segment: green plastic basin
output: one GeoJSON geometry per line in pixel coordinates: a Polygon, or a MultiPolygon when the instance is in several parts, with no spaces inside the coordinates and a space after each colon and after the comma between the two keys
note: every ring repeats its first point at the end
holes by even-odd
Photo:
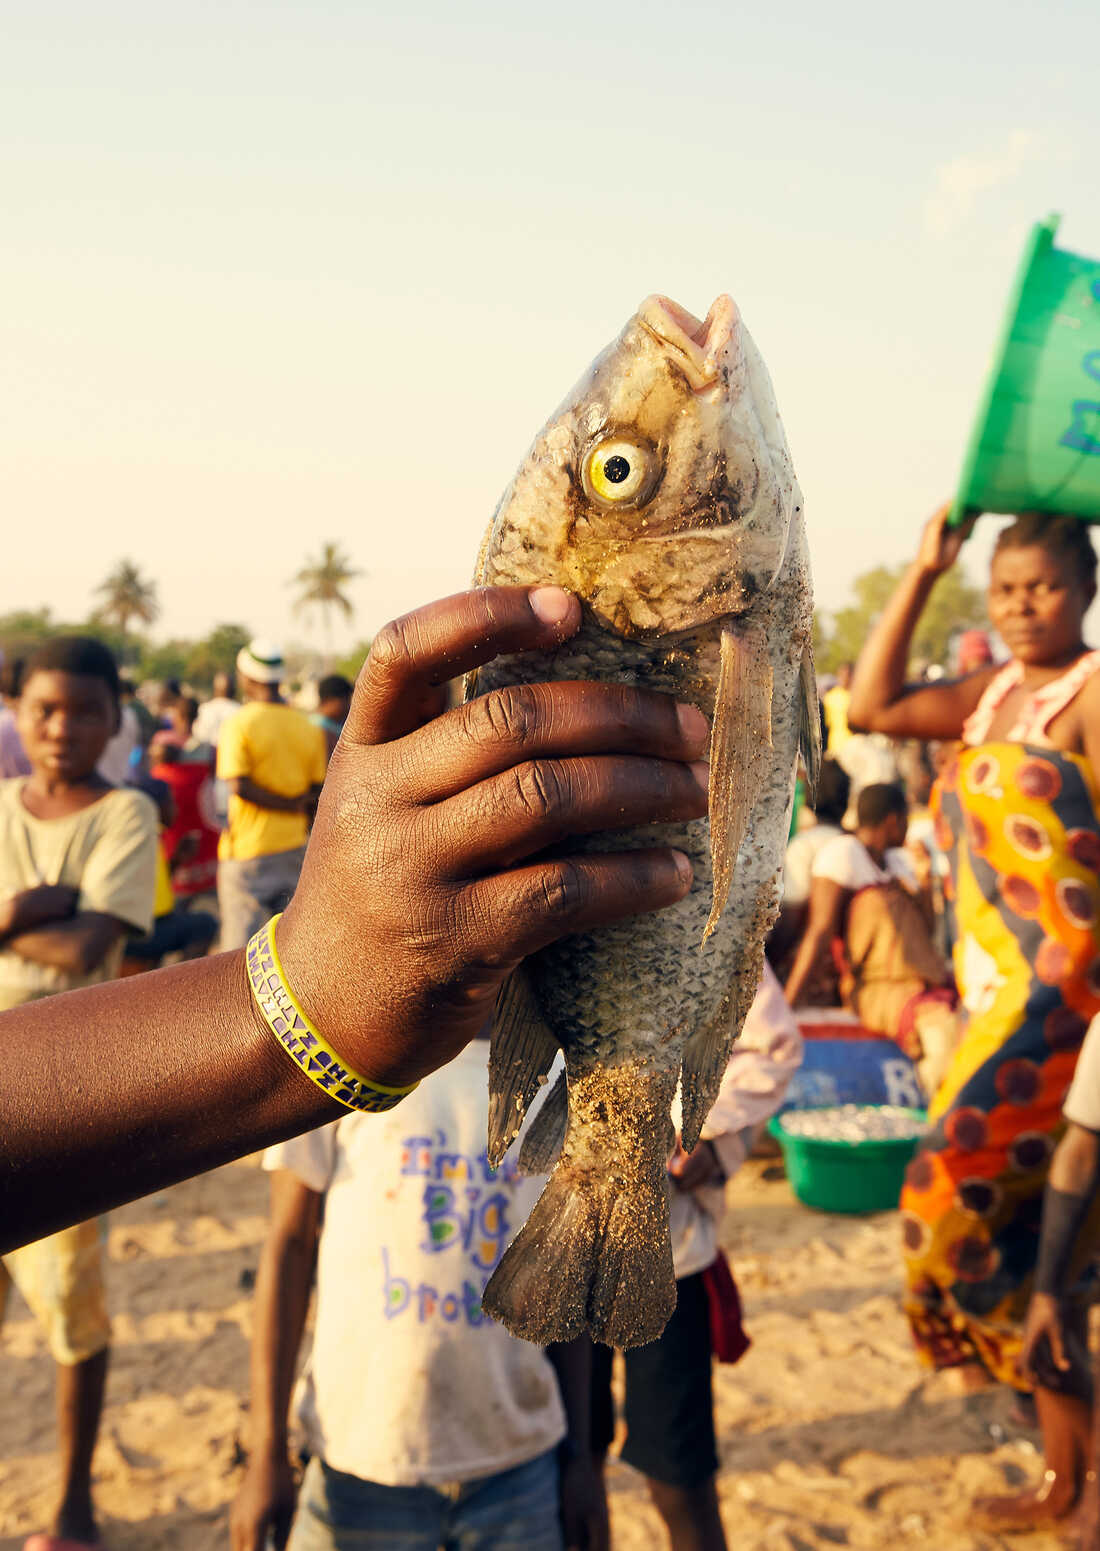
{"type": "MultiPolygon", "coordinates": [[[[827,1212],[852,1214],[895,1209],[899,1203],[906,1168],[921,1138],[876,1138],[858,1141],[804,1137],[787,1132],[779,1115],[769,1121],[768,1130],[782,1148],[787,1175],[798,1199],[807,1206],[827,1212]]],[[[924,1123],[925,1111],[913,1109],[907,1112],[924,1123]]]]}

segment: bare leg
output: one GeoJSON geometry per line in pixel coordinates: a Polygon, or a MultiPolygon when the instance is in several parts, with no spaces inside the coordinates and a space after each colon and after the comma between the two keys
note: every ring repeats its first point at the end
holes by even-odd
{"type": "Polygon", "coordinates": [[[980,1362],[972,1361],[941,1370],[938,1376],[944,1390],[954,1395],[973,1395],[998,1387],[998,1382],[980,1362]]]}
{"type": "Polygon", "coordinates": [[[694,1487],[675,1486],[646,1477],[651,1497],[668,1530],[670,1551],[728,1551],[720,1515],[714,1475],[694,1487]]]}
{"type": "Polygon", "coordinates": [[[75,1365],[57,1365],[57,1428],[62,1480],[62,1494],[54,1525],[54,1534],[90,1543],[99,1540],[91,1501],[91,1466],[102,1409],[109,1356],[108,1348],[75,1365]]]}
{"type": "Polygon", "coordinates": [[[1046,1465],[1044,1477],[1037,1489],[1012,1496],[982,1498],[975,1502],[971,1517],[972,1524],[1000,1533],[1039,1527],[1067,1518],[1079,1500],[1091,1451],[1091,1408],[1085,1400],[1039,1387],[1035,1392],[1046,1465]]]}
{"type": "Polygon", "coordinates": [[[1100,1551],[1100,1345],[1097,1345],[1092,1357],[1093,1381],[1093,1408],[1091,1438],[1088,1453],[1086,1457],[1087,1471],[1074,1527],[1075,1536],[1071,1543],[1076,1551],[1100,1551]]]}

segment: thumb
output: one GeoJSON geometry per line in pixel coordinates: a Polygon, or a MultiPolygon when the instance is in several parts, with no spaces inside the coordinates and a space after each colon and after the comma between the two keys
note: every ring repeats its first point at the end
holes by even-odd
{"type": "Polygon", "coordinates": [[[1071,1365],[1065,1354],[1062,1326],[1060,1322],[1056,1322],[1051,1327],[1049,1336],[1052,1356],[1056,1366],[1063,1371],[1067,1371],[1071,1365]]]}

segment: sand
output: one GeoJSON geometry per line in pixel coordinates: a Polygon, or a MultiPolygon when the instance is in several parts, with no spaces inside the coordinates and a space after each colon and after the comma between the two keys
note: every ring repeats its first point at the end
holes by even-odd
{"type": "MultiPolygon", "coordinates": [[[[967,1529],[965,1507],[974,1493],[1010,1489],[1039,1478],[1038,1436],[1011,1423],[1007,1396],[994,1392],[963,1400],[917,1370],[900,1309],[896,1214],[844,1219],[810,1212],[796,1202],[778,1166],[754,1159],[730,1185],[724,1240],[743,1294],[752,1348],[740,1364],[716,1370],[716,1410],[722,1463],[719,1494],[733,1551],[829,1551],[838,1546],[945,1551],[1054,1551],[1060,1542],[1052,1534],[1002,1538],[967,1529]]],[[[228,1546],[227,1507],[239,1481],[246,1397],[251,1282],[265,1228],[266,1180],[252,1161],[233,1165],[112,1214],[109,1227],[110,1290],[115,1332],[108,1400],[94,1472],[106,1546],[114,1551],[204,1551],[228,1546]]],[[[0,1551],[18,1551],[26,1534],[45,1525],[54,1492],[52,1364],[24,1304],[12,1297],[0,1342],[0,1551]]],[[[615,1551],[654,1551],[665,1543],[640,1478],[618,1462],[608,1471],[615,1551]]]]}

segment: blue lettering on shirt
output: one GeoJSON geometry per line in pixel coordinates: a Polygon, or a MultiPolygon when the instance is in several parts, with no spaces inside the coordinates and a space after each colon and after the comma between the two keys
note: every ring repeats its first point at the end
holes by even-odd
{"type": "Polygon", "coordinates": [[[423,1231],[418,1247],[423,1254],[446,1257],[440,1269],[462,1260],[460,1290],[440,1289],[420,1279],[395,1274],[389,1249],[382,1248],[384,1314],[387,1320],[408,1314],[422,1324],[437,1318],[453,1325],[461,1320],[474,1329],[489,1321],[481,1306],[485,1285],[512,1234],[510,1189],[520,1175],[514,1160],[506,1159],[496,1170],[490,1166],[485,1149],[473,1155],[455,1151],[442,1128],[429,1135],[411,1135],[401,1140],[401,1176],[423,1180],[420,1215],[423,1231]]]}

